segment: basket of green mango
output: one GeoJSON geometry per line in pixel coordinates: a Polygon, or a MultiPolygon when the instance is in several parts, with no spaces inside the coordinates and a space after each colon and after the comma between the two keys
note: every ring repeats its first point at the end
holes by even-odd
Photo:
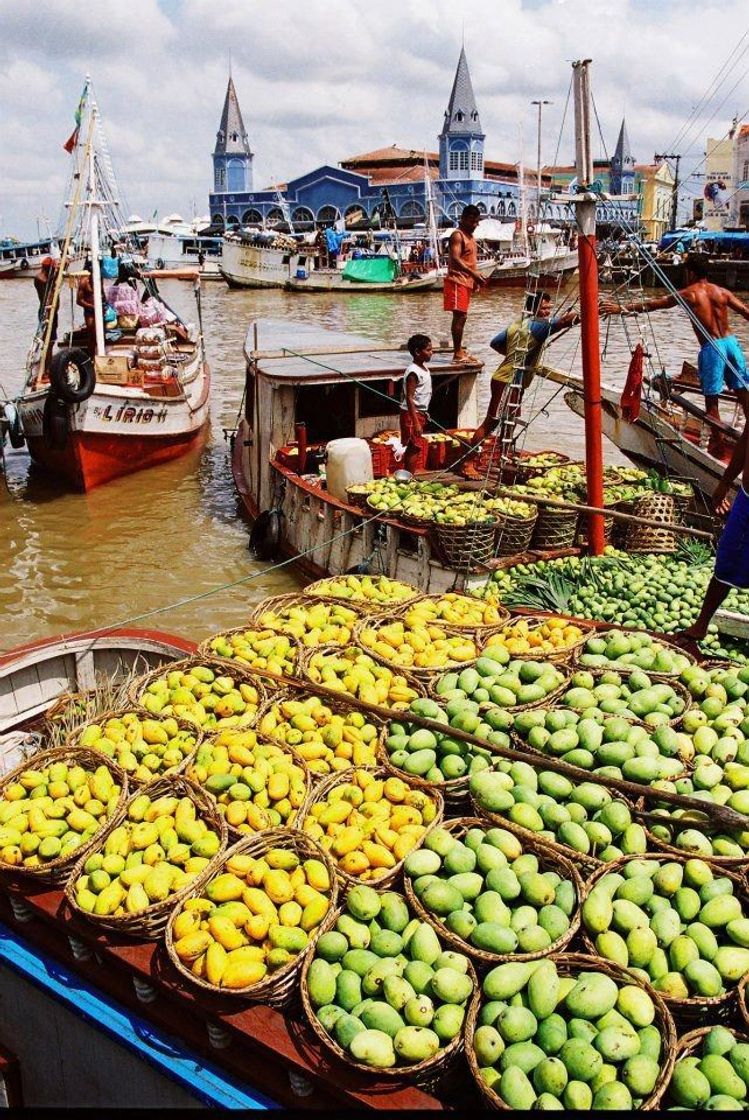
{"type": "Polygon", "coordinates": [[[668,1083],[664,1085],[657,1105],[671,1110],[721,1110],[740,1111],[746,1109],[746,1099],[749,1088],[749,1037],[723,1026],[707,1026],[688,1033],[679,1040],[674,1057],[674,1067],[668,1083]]]}
{"type": "Polygon", "coordinates": [[[660,680],[677,678],[689,667],[695,665],[695,659],[672,643],[640,631],[627,631],[611,629],[588,637],[584,643],[576,652],[576,662],[581,667],[591,669],[615,668],[625,670],[642,670],[652,679],[660,680]]]}
{"type": "Polygon", "coordinates": [[[404,882],[408,903],[419,917],[428,922],[450,947],[469,956],[480,967],[492,966],[507,960],[533,960],[565,949],[579,928],[582,882],[572,863],[533,838],[520,840],[516,835],[473,816],[450,821],[430,832],[421,848],[405,858],[404,882]]]}
{"type": "Polygon", "coordinates": [[[736,1008],[737,984],[749,971],[749,903],[742,878],[722,869],[719,875],[705,860],[680,856],[651,855],[626,857],[608,866],[592,878],[582,911],[582,931],[586,947],[630,970],[658,990],[679,1022],[691,1023],[709,1016],[712,1022],[730,1022],[736,1008]]]}
{"type": "Polygon", "coordinates": [[[672,1017],[659,993],[621,967],[601,958],[572,952],[527,962],[510,961],[491,969],[482,980],[483,1003],[470,1009],[466,1032],[466,1052],[473,1077],[486,1102],[496,1109],[646,1110],[654,1108],[673,1068],[676,1035],[672,1017]]]}
{"type": "Polygon", "coordinates": [[[403,896],[393,891],[379,892],[362,883],[351,889],[328,930],[319,937],[314,955],[306,957],[301,978],[301,999],[309,1025],[323,1045],[342,1062],[358,1071],[384,1079],[400,1079],[427,1087],[435,1087],[451,1069],[462,1051],[465,1021],[478,997],[478,979],[469,958],[446,948],[431,925],[412,914],[403,896]]]}

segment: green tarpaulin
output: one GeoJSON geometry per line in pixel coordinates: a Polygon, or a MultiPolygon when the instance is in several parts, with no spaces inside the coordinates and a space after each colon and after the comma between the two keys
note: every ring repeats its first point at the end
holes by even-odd
{"type": "Polygon", "coordinates": [[[382,256],[373,258],[353,259],[348,261],[345,265],[343,271],[343,278],[355,282],[378,283],[386,283],[394,281],[397,275],[396,262],[390,257],[382,256]]]}

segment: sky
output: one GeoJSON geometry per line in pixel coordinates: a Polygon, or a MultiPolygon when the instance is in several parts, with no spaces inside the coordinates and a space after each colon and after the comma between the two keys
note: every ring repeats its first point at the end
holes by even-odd
{"type": "Polygon", "coordinates": [[[624,114],[635,160],[649,163],[656,151],[682,153],[682,174],[700,168],[707,136],[723,137],[735,113],[749,120],[749,17],[745,0],[477,0],[245,0],[101,0],[84,7],[79,0],[0,0],[0,236],[32,237],[49,222],[56,227],[71,161],[64,149],[86,74],[91,74],[126,214],[207,214],[214,147],[230,66],[253,152],[255,189],[390,144],[434,151],[463,41],[486,140],[486,158],[536,165],[536,115],[531,99],[549,98],[542,120],[543,162],[573,162],[574,144],[571,104],[565,114],[573,59],[592,58],[592,88],[603,140],[595,136],[595,156],[612,153],[624,114]]]}

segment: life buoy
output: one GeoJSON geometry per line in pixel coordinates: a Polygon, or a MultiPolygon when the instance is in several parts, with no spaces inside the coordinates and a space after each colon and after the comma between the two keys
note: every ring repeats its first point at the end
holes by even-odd
{"type": "Polygon", "coordinates": [[[23,447],[25,443],[25,438],[23,432],[19,413],[16,405],[9,401],[5,403],[3,411],[7,428],[9,441],[13,449],[19,449],[23,447]]]}
{"type": "Polygon", "coordinates": [[[20,265],[20,270],[24,271],[28,270],[30,266],[27,258],[22,258],[20,265]]]}
{"type": "Polygon", "coordinates": [[[65,403],[80,403],[88,399],[93,393],[96,382],[93,364],[87,352],[79,348],[59,350],[54,356],[50,366],[50,383],[57,397],[65,403]]]}
{"type": "Polygon", "coordinates": [[[67,443],[69,431],[66,403],[50,393],[46,397],[43,413],[43,422],[42,431],[44,444],[51,450],[60,451],[64,449],[67,443]]]}
{"type": "Polygon", "coordinates": [[[534,234],[535,232],[535,226],[532,224],[528,224],[527,229],[528,234],[534,234]]]}
{"type": "Polygon", "coordinates": [[[282,514],[279,509],[271,509],[261,513],[254,523],[249,540],[249,548],[259,560],[266,561],[272,560],[277,556],[281,538],[281,522],[282,514]]]}
{"type": "Polygon", "coordinates": [[[163,259],[162,258],[158,258],[155,263],[156,263],[156,268],[159,270],[163,270],[165,267],[165,263],[163,259]]]}

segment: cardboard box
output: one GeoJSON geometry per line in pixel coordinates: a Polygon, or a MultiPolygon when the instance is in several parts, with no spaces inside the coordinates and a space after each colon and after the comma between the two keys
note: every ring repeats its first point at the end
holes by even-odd
{"type": "Polygon", "coordinates": [[[108,384],[128,384],[131,380],[131,374],[128,356],[124,355],[112,355],[96,356],[94,362],[97,381],[108,384]]]}

